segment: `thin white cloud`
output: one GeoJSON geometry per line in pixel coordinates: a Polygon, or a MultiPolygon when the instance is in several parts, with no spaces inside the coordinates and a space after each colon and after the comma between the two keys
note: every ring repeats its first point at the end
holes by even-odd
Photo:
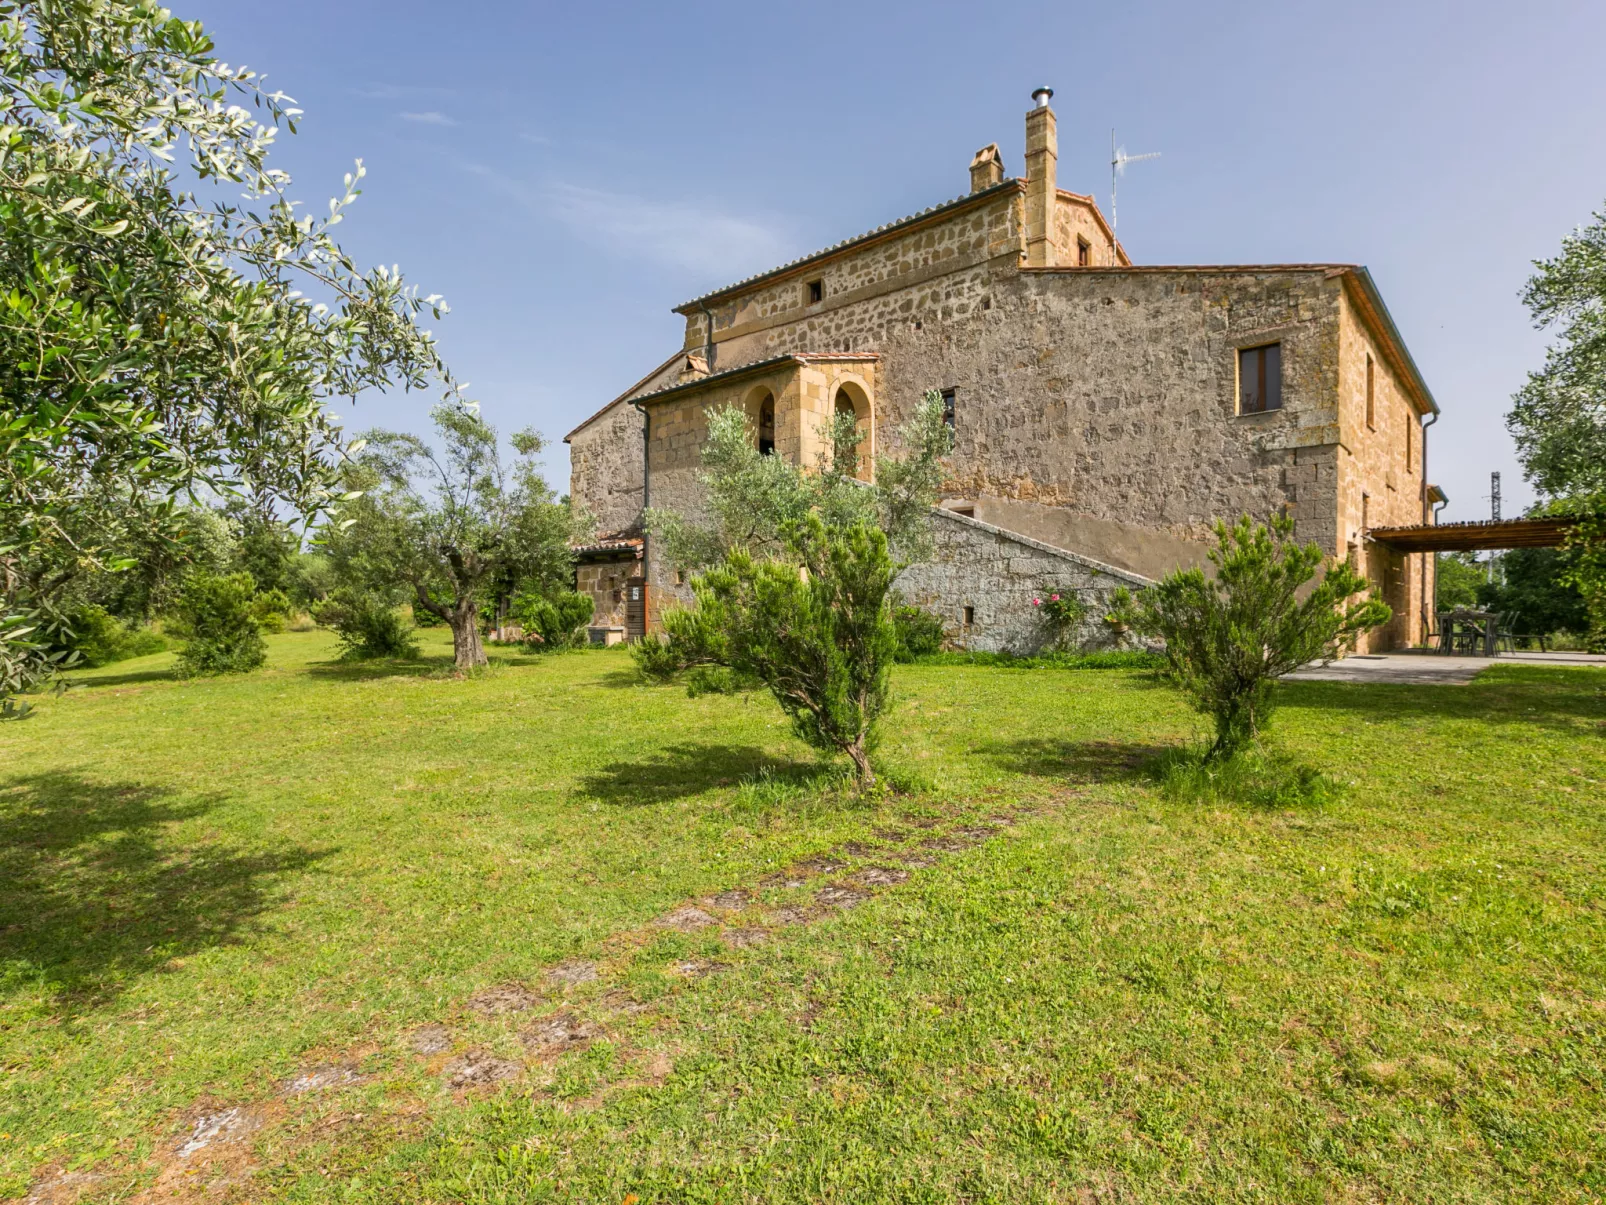
{"type": "Polygon", "coordinates": [[[444,114],[437,111],[411,112],[404,111],[397,115],[402,119],[412,123],[444,127],[457,126],[457,122],[444,114]]]}
{"type": "Polygon", "coordinates": [[[350,90],[351,94],[360,98],[379,100],[400,100],[412,98],[437,97],[451,97],[457,95],[455,89],[434,86],[420,85],[378,84],[350,90]]]}
{"type": "Polygon", "coordinates": [[[755,217],[733,214],[712,206],[689,202],[653,200],[569,184],[557,184],[539,195],[544,209],[581,237],[593,241],[602,249],[624,255],[639,255],[670,267],[692,270],[701,277],[731,278],[767,268],[788,258],[788,241],[777,227],[755,217]]]}

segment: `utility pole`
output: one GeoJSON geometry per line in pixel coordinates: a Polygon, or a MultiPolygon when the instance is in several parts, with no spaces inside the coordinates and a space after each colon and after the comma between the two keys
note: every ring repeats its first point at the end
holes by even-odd
{"type": "MultiPolygon", "coordinates": [[[[1501,474],[1498,470],[1491,473],[1491,522],[1497,522],[1501,521],[1501,474]]],[[[1497,553],[1491,549],[1489,562],[1488,579],[1491,585],[1495,582],[1495,573],[1497,557],[1497,553]]]]}

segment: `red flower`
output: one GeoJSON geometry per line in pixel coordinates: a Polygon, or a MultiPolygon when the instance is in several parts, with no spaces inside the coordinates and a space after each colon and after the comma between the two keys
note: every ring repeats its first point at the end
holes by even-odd
{"type": "Polygon", "coordinates": [[[1033,598],[1033,606],[1041,606],[1041,598],[1033,598]]]}
{"type": "Polygon", "coordinates": [[[1051,601],[1059,601],[1061,597],[1057,594],[1051,595],[1051,601]]]}

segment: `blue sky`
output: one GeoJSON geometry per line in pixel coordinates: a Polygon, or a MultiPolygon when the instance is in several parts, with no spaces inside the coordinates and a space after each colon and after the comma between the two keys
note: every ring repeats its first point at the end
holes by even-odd
{"type": "MultiPolygon", "coordinates": [[[[679,346],[682,326],[669,307],[699,293],[964,192],[971,152],[997,140],[1010,175],[1022,172],[1023,116],[1035,85],[1052,85],[1059,122],[1059,184],[1108,202],[1110,127],[1130,150],[1164,155],[1129,169],[1119,197],[1122,241],[1139,264],[1334,261],[1368,264],[1445,415],[1430,436],[1431,474],[1452,496],[1446,519],[1486,516],[1489,471],[1503,470],[1507,514],[1529,501],[1502,420],[1511,395],[1544,350],[1517,298],[1534,259],[1554,254],[1561,236],[1606,204],[1606,5],[1597,0],[1532,0],[1528,3],[1142,3],[1027,5],[876,3],[557,4],[464,0],[448,5],[410,0],[171,0],[178,15],[203,19],[225,59],[262,70],[308,112],[301,130],[274,154],[302,199],[319,208],[356,157],[370,169],[365,192],[341,229],[344,244],[363,261],[393,263],[454,308],[435,329],[455,370],[503,430],[532,424],[554,439],[548,475],[566,489],[565,432],[679,346]]],[[[423,429],[428,397],[364,399],[347,424],[423,429]]]]}

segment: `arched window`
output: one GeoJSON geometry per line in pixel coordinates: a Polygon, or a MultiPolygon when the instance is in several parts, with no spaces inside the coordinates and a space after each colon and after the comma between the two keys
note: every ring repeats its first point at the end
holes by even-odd
{"type": "Polygon", "coordinates": [[[761,455],[771,455],[775,453],[775,403],[773,395],[766,393],[760,404],[758,420],[758,449],[761,455]]]}
{"type": "Polygon", "coordinates": [[[837,421],[837,441],[833,450],[834,466],[838,472],[848,476],[856,475],[860,455],[858,445],[860,441],[852,438],[843,439],[844,429],[850,423],[856,433],[858,420],[857,407],[846,389],[839,389],[836,395],[834,410],[837,421]]]}

